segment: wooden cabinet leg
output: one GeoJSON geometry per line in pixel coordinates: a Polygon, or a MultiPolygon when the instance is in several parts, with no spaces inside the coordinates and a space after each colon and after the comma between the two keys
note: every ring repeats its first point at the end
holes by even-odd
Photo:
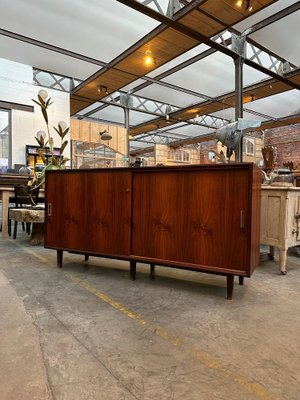
{"type": "Polygon", "coordinates": [[[132,260],[130,260],[130,278],[131,280],[135,280],[136,274],[136,261],[132,260]]]}
{"type": "Polygon", "coordinates": [[[230,300],[232,299],[233,293],[234,277],[234,275],[227,275],[227,299],[230,300]]]}
{"type": "Polygon", "coordinates": [[[63,250],[57,250],[57,267],[62,268],[63,258],[63,250]]]}
{"type": "Polygon", "coordinates": [[[287,253],[287,249],[284,250],[280,249],[279,252],[279,267],[281,274],[286,275],[287,271],[286,270],[286,265],[287,253]]]}
{"type": "Polygon", "coordinates": [[[239,285],[243,285],[244,283],[244,277],[243,276],[239,276],[239,285]]]}
{"type": "Polygon", "coordinates": [[[275,251],[275,247],[273,246],[269,246],[269,252],[268,256],[270,260],[274,260],[275,251]]]}
{"type": "Polygon", "coordinates": [[[87,254],[85,254],[85,259],[84,257],[85,261],[87,261],[89,260],[89,255],[87,254]]]}
{"type": "Polygon", "coordinates": [[[154,279],[155,275],[155,264],[151,263],[150,266],[150,278],[153,279],[154,279]]]}

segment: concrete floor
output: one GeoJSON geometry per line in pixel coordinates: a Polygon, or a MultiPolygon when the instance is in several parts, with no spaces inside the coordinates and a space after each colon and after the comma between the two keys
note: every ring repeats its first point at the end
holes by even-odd
{"type": "Polygon", "coordinates": [[[93,258],[85,264],[82,256],[65,253],[63,270],[56,269],[56,253],[41,247],[30,246],[26,235],[19,235],[17,240],[0,240],[0,400],[134,400],[229,400],[300,400],[300,260],[294,253],[288,256],[288,275],[282,276],[278,273],[277,262],[268,261],[265,255],[261,255],[262,262],[251,278],[245,280],[245,286],[235,285],[233,301],[226,300],[225,277],[158,267],[155,280],[150,280],[146,266],[138,265],[137,279],[134,283],[128,279],[128,264],[122,261],[93,258]]]}

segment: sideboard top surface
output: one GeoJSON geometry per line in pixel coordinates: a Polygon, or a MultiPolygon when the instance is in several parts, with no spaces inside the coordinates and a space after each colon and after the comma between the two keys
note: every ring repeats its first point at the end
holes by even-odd
{"type": "Polygon", "coordinates": [[[188,171],[215,170],[246,169],[257,168],[256,164],[250,163],[232,163],[228,164],[194,164],[190,165],[170,166],[139,167],[138,168],[130,167],[106,168],[99,168],[77,169],[55,170],[47,170],[45,174],[66,173],[76,173],[80,174],[85,173],[106,172],[110,172],[114,173],[119,171],[122,172],[126,171],[135,172],[148,172],[167,171],[177,171],[181,170],[188,171]]]}

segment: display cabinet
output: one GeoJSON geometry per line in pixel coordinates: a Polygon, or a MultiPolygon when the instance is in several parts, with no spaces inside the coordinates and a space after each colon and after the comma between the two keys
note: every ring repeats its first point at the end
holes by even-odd
{"type": "Polygon", "coordinates": [[[124,259],[130,261],[130,275],[133,280],[136,274],[136,261],[149,263],[153,274],[155,265],[159,265],[225,275],[227,279],[227,298],[232,297],[234,275],[238,276],[241,284],[244,277],[250,277],[258,263],[259,255],[260,187],[261,171],[253,164],[238,164],[198,165],[179,167],[126,168],[89,170],[53,171],[46,171],[46,218],[45,247],[58,249],[58,264],[62,265],[62,254],[64,250],[83,254],[124,259]]]}
{"type": "MultiPolygon", "coordinates": [[[[36,151],[39,149],[41,149],[40,146],[36,146],[26,145],[25,153],[26,165],[32,169],[34,169],[36,163],[43,163],[43,161],[36,151]]],[[[52,154],[59,156],[60,154],[60,149],[58,148],[54,148],[54,153],[52,154]]],[[[46,163],[48,163],[49,158],[53,155],[46,153],[45,157],[46,159],[46,163]]],[[[50,148],[46,147],[46,152],[48,152],[50,148]]]]}
{"type": "Polygon", "coordinates": [[[262,186],[261,217],[261,223],[260,238],[261,244],[270,245],[270,258],[274,258],[274,247],[279,248],[279,269],[282,274],[286,274],[286,265],[287,251],[289,247],[298,246],[300,245],[300,187],[288,187],[262,186]]]}

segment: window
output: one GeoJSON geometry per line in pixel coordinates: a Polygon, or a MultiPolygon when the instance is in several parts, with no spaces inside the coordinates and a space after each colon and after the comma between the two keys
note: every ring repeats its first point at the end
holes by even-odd
{"type": "Polygon", "coordinates": [[[91,168],[100,168],[119,167],[123,167],[128,165],[123,154],[115,151],[109,147],[102,144],[96,143],[85,142],[77,141],[72,141],[72,168],[84,168],[82,167],[91,168]]]}
{"type": "Polygon", "coordinates": [[[244,148],[244,152],[248,155],[255,155],[255,139],[252,139],[244,138],[243,144],[244,148]]]}
{"type": "Polygon", "coordinates": [[[11,168],[10,145],[10,111],[2,109],[0,109],[0,172],[5,172],[8,170],[7,169],[11,168]]]}
{"type": "Polygon", "coordinates": [[[179,162],[184,162],[189,163],[190,161],[190,153],[187,151],[180,149],[173,150],[173,149],[168,151],[168,160],[179,162]]]}

